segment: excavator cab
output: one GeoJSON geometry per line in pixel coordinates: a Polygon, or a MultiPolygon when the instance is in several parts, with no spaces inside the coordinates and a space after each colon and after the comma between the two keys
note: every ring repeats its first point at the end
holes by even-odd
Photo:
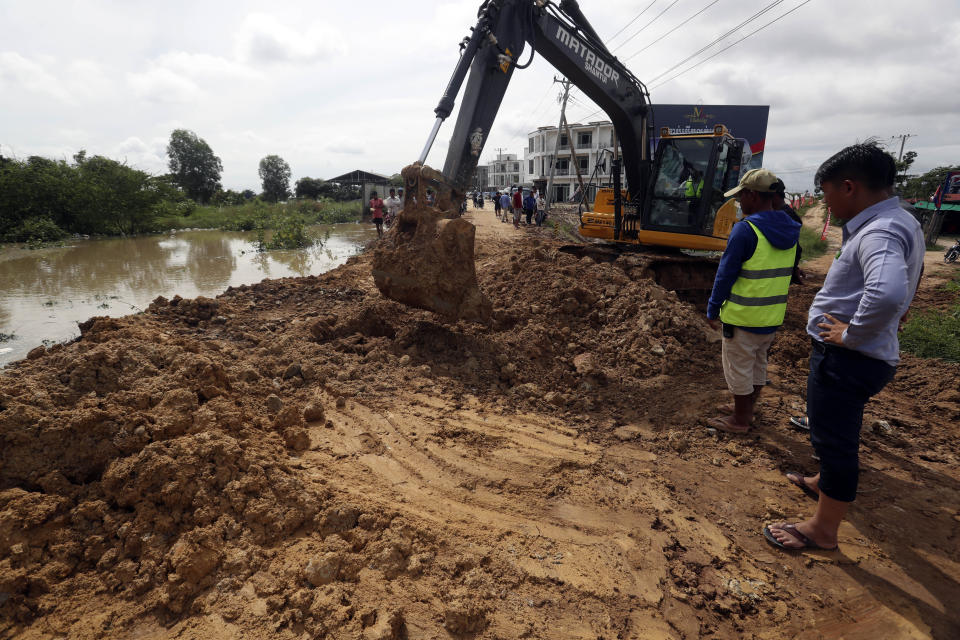
{"type": "Polygon", "coordinates": [[[742,142],[732,137],[723,125],[716,125],[713,134],[672,135],[666,127],[661,132],[661,138],[655,154],[651,185],[644,205],[641,209],[640,220],[643,231],[671,233],[681,236],[699,236],[704,239],[677,238],[688,248],[710,248],[723,249],[733,220],[722,219],[718,227],[718,214],[724,206],[723,193],[735,186],[739,177],[742,154],[742,142]],[[701,246],[705,244],[718,246],[701,246]]]}
{"type": "Polygon", "coordinates": [[[617,220],[616,192],[612,189],[599,189],[592,212],[581,213],[581,235],[620,243],[652,245],[677,248],[722,251],[737,214],[736,203],[732,200],[724,201],[723,193],[735,187],[739,178],[743,151],[743,142],[733,137],[724,125],[717,125],[711,133],[673,135],[664,127],[654,156],[649,186],[643,193],[635,195],[632,202],[625,191],[620,194],[621,219],[617,220]]]}

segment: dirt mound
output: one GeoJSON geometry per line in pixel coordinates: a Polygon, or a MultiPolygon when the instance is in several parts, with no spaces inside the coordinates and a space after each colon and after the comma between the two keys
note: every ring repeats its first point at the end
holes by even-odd
{"type": "MultiPolygon", "coordinates": [[[[479,257],[477,278],[490,303],[489,323],[455,322],[383,298],[369,276],[373,255],[359,256],[324,276],[271,281],[231,289],[215,300],[156,300],[145,313],[120,319],[92,318],[76,342],[45,349],[0,374],[0,633],[76,637],[512,637],[586,637],[733,637],[789,621],[785,636],[824,614],[808,597],[788,611],[778,594],[784,586],[820,593],[826,581],[803,583],[803,560],[781,575],[785,559],[764,559],[756,534],[759,517],[779,512],[742,479],[776,484],[781,470],[809,458],[804,438],[789,431],[729,441],[696,425],[723,393],[717,334],[708,328],[700,308],[655,282],[657,275],[630,256],[611,261],[571,255],[556,242],[526,238],[479,257]]],[[[957,409],[957,369],[906,359],[897,380],[872,406],[863,440],[875,453],[913,456],[909,473],[925,480],[923,504],[948,504],[954,484],[921,465],[952,465],[959,452],[943,429],[926,429],[926,416],[947,422],[957,409]],[[926,398],[908,411],[896,404],[915,387],[926,398]]],[[[758,421],[769,431],[802,390],[808,346],[801,332],[813,287],[792,292],[787,324],[772,353],[774,384],[758,421]]],[[[949,517],[934,524],[943,539],[948,535],[949,517]]],[[[830,580],[852,589],[835,567],[830,580]]]]}

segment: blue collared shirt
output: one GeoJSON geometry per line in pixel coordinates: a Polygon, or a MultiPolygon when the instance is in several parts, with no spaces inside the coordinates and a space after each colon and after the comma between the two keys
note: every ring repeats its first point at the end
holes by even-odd
{"type": "Polygon", "coordinates": [[[843,332],[843,343],[845,347],[896,366],[899,360],[898,324],[913,299],[922,272],[925,244],[921,228],[915,218],[900,207],[898,198],[892,197],[863,210],[844,225],[842,246],[809,310],[807,332],[820,341],[818,324],[825,321],[825,313],[850,326],[843,332]]]}

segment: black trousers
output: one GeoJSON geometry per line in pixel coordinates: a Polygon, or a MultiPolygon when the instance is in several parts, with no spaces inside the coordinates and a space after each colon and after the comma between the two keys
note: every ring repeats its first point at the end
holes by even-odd
{"type": "Polygon", "coordinates": [[[820,459],[821,465],[819,487],[824,494],[833,499],[851,503],[856,497],[859,469],[859,448],[864,406],[871,397],[879,392],[894,376],[896,368],[885,362],[846,348],[826,344],[813,338],[807,389],[807,414],[809,422],[811,443],[820,459]]]}

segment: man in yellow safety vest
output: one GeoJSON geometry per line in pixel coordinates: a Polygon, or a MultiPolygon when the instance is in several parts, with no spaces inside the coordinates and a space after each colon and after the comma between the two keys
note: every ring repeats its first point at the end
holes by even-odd
{"type": "Polygon", "coordinates": [[[753,169],[744,174],[738,186],[723,195],[737,198],[745,218],[734,225],[718,269],[707,309],[708,322],[715,329],[723,328],[722,359],[725,381],[734,398],[734,403],[723,408],[727,414],[708,420],[709,426],[731,433],[746,433],[750,429],[756,401],[766,382],[767,353],[785,316],[788,291],[793,271],[801,225],[784,212],[774,208],[774,195],[783,183],[768,169],[753,169]]]}
{"type": "Polygon", "coordinates": [[[691,174],[685,181],[682,186],[684,191],[684,196],[688,198],[698,198],[702,195],[703,181],[703,177],[696,178],[691,174]]]}

